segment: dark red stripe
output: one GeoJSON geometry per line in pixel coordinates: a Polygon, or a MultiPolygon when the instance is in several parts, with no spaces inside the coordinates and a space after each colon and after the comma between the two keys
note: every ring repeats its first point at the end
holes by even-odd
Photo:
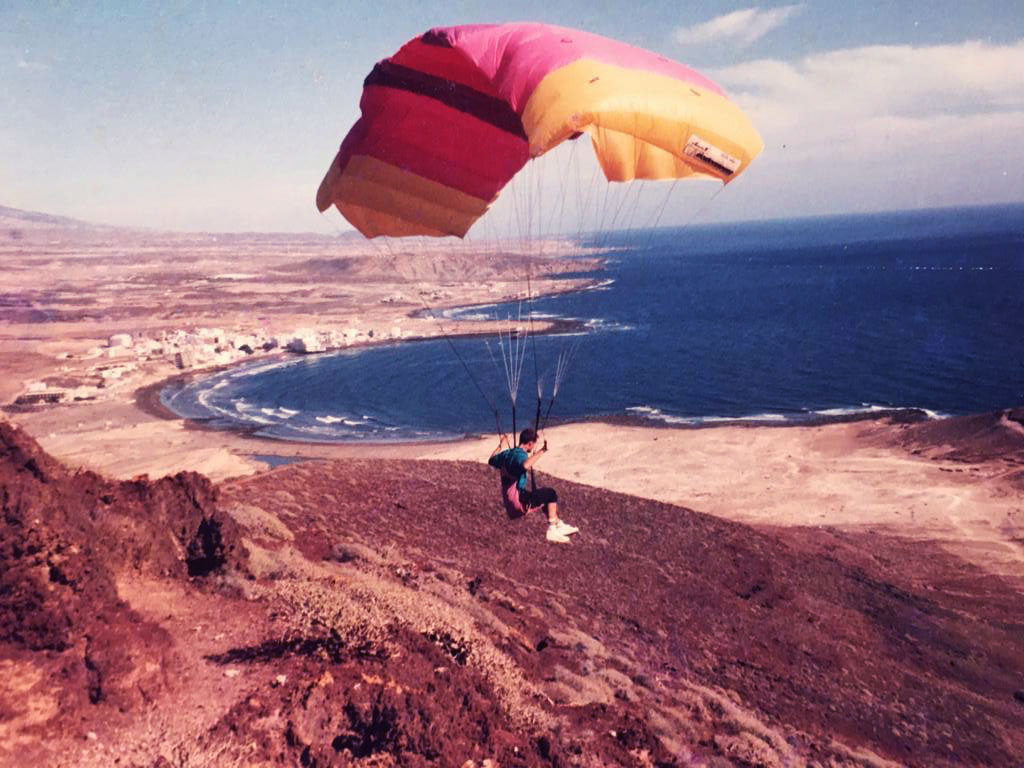
{"type": "Polygon", "coordinates": [[[463,85],[385,60],[377,64],[364,82],[364,87],[376,85],[412,92],[434,99],[452,108],[477,118],[524,140],[527,138],[520,118],[506,102],[463,85]]]}
{"type": "Polygon", "coordinates": [[[464,114],[450,111],[444,104],[418,94],[375,87],[365,89],[361,103],[366,129],[358,131],[351,143],[346,140],[352,154],[367,154],[403,169],[487,201],[491,200],[508,181],[530,159],[526,141],[464,114]]]}
{"type": "Polygon", "coordinates": [[[388,59],[392,64],[407,67],[446,80],[450,80],[495,98],[499,98],[492,81],[463,53],[453,48],[428,45],[419,40],[412,40],[388,59]]]}

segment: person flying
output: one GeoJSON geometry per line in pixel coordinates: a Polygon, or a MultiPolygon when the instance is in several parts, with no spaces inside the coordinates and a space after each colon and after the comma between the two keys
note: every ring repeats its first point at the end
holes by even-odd
{"type": "Polygon", "coordinates": [[[503,501],[510,516],[520,516],[543,507],[548,520],[546,540],[558,543],[568,543],[570,535],[579,532],[577,528],[561,520],[558,515],[558,498],[555,489],[548,487],[529,489],[527,475],[537,460],[548,450],[546,441],[538,448],[538,433],[528,427],[520,433],[518,447],[508,447],[508,438],[502,434],[498,445],[491,454],[488,464],[501,472],[503,501]]]}

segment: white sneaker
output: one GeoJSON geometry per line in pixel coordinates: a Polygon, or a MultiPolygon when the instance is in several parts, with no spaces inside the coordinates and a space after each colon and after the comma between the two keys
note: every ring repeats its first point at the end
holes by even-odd
{"type": "Polygon", "coordinates": [[[578,528],[569,524],[562,520],[558,520],[555,524],[556,529],[564,535],[569,536],[579,532],[578,528]]]}
{"type": "Polygon", "coordinates": [[[564,533],[555,525],[549,524],[546,533],[546,540],[550,542],[559,543],[569,543],[570,541],[569,537],[564,533]]]}

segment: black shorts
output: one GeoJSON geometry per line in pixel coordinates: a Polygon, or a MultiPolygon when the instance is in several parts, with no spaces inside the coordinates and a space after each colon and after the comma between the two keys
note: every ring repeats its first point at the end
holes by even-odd
{"type": "Polygon", "coordinates": [[[557,494],[553,488],[543,487],[532,491],[528,490],[521,490],[519,493],[520,502],[524,509],[539,507],[549,503],[556,503],[558,499],[557,494]]]}

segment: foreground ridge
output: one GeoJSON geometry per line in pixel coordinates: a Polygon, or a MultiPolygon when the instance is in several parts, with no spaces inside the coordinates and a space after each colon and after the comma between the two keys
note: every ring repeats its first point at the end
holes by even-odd
{"type": "Polygon", "coordinates": [[[0,765],[32,757],[44,765],[253,765],[891,765],[1014,764],[1024,753],[1019,727],[1024,671],[1020,591],[925,542],[823,529],[758,529],[673,506],[562,481],[559,490],[580,530],[569,547],[546,546],[536,520],[509,521],[498,508],[487,467],[463,462],[311,461],[214,486],[197,474],[120,482],[65,470],[20,430],[0,426],[0,486],[6,520],[0,545],[2,585],[0,765]]]}

